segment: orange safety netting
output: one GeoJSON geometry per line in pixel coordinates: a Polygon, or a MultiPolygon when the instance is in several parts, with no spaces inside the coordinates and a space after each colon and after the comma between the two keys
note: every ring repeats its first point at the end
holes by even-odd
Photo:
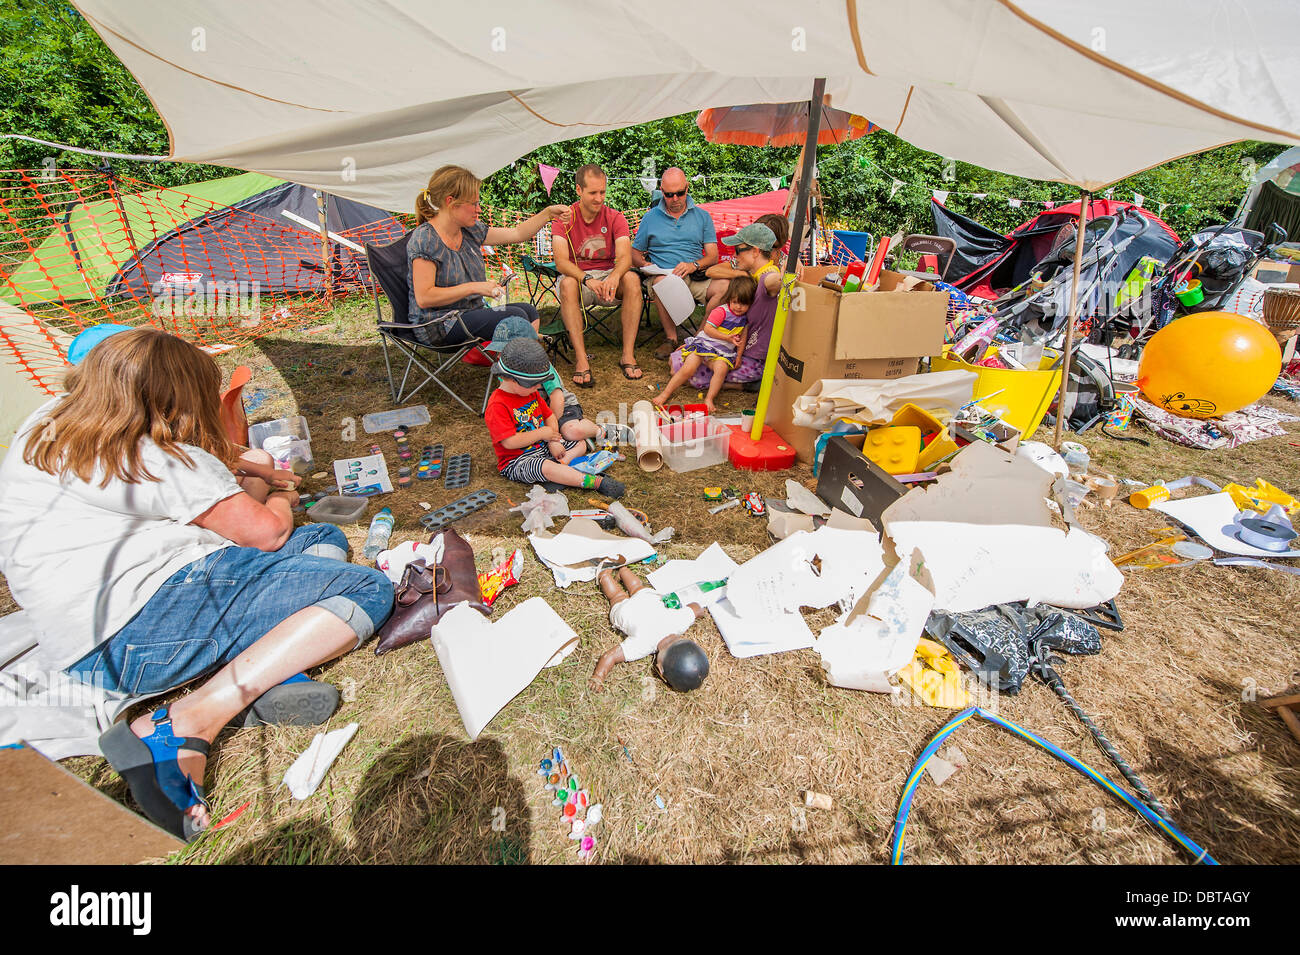
{"type": "MultiPolygon", "coordinates": [[[[165,189],[98,171],[0,170],[0,361],[19,368],[38,388],[53,394],[67,365],[64,358],[69,340],[86,327],[103,322],[160,327],[214,351],[245,344],[264,336],[321,322],[341,299],[370,294],[371,280],[364,256],[335,241],[330,243],[331,269],[323,267],[320,233],[284,219],[267,218],[231,204],[231,179],[165,189]]],[[[525,255],[544,262],[551,259],[549,226],[528,242],[485,250],[485,260],[494,278],[507,268],[520,273],[525,255]]],[[[412,216],[395,216],[359,228],[329,230],[357,245],[391,242],[414,224],[412,216]]],[[[711,212],[720,236],[731,234],[754,219],[754,213],[711,212]]],[[[512,227],[532,214],[482,206],[482,219],[491,226],[512,227]]],[[[646,209],[624,211],[633,232],[646,209]]]]}

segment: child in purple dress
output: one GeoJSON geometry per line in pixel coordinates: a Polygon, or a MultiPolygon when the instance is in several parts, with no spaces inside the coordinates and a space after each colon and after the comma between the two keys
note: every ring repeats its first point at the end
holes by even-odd
{"type": "Polygon", "coordinates": [[[714,401],[721,389],[727,373],[735,366],[739,345],[745,341],[745,316],[753,302],[757,288],[756,282],[750,276],[740,276],[730,280],[723,304],[714,309],[700,329],[699,333],[685,340],[681,350],[682,365],[652,402],[661,406],[667,402],[675,391],[690,379],[702,364],[708,363],[712,374],[705,403],[711,416],[714,412],[714,401]]]}

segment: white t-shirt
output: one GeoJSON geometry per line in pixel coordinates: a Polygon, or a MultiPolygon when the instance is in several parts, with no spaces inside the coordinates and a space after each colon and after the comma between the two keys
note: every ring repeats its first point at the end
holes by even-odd
{"type": "Polygon", "coordinates": [[[196,447],[182,445],[195,463],[192,469],[146,438],[142,442],[142,462],[159,480],[130,484],[114,478],[99,488],[100,473],[89,484],[73,476],[63,481],[22,461],[28,432],[59,403],[56,399],[42,406],[22,424],[0,467],[0,568],[17,603],[28,612],[41,635],[41,657],[47,666],[61,668],[72,664],[123,627],[179,568],[233,543],[222,535],[188,523],[213,505],[241,491],[232,473],[217,458],[196,447]]]}

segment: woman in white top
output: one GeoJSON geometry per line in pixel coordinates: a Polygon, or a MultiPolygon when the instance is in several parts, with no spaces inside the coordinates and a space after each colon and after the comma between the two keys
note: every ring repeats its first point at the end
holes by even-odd
{"type": "Polygon", "coordinates": [[[243,450],[228,439],[220,422],[218,394],[221,378],[215,362],[194,345],[154,328],[119,332],[96,345],[65,380],[67,395],[47,403],[25,422],[0,467],[0,568],[15,599],[41,633],[40,652],[47,665],[130,696],[156,695],[206,676],[206,681],[170,705],[108,730],[99,745],[151,820],[184,839],[194,838],[210,821],[202,787],[208,744],[234,716],[291,677],[360,645],[389,616],[393,587],[379,571],[347,563],[347,539],[333,524],[294,528],[291,511],[298,494],[253,480],[241,487],[232,472],[243,450]]]}

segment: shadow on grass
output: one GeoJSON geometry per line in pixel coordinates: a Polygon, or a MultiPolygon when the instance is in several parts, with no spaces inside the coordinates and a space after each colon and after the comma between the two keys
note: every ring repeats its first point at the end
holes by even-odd
{"type": "Polygon", "coordinates": [[[265,836],[239,846],[220,861],[226,864],[362,863],[367,864],[527,864],[531,862],[530,817],[523,785],[508,775],[506,756],[499,742],[485,738],[472,744],[446,735],[415,735],[389,748],[367,769],[351,805],[351,838],[342,844],[328,827],[314,820],[288,822],[265,836]]]}

